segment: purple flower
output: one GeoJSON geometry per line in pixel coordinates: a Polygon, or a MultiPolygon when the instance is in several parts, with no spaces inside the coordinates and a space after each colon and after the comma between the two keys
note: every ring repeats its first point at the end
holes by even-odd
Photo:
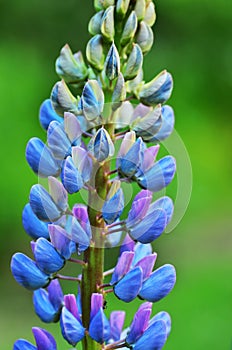
{"type": "Polygon", "coordinates": [[[64,338],[68,343],[74,346],[76,346],[77,343],[82,340],[85,334],[85,329],[82,325],[80,319],[79,312],[77,307],[76,300],[75,296],[65,296],[65,305],[62,310],[60,320],[61,331],[64,338]]]}
{"type": "Polygon", "coordinates": [[[89,334],[92,339],[101,344],[110,339],[110,324],[103,311],[103,298],[102,294],[94,293],[93,292],[91,299],[91,316],[89,330],[89,334]]]}
{"type": "Polygon", "coordinates": [[[23,339],[20,339],[16,341],[14,345],[13,350],[57,350],[57,348],[55,340],[51,334],[42,328],[34,327],[32,329],[36,343],[36,347],[27,341],[23,339]]]}

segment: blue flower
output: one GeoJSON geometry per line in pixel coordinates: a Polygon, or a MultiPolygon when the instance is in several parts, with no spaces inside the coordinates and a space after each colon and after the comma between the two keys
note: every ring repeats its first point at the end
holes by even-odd
{"type": "Polygon", "coordinates": [[[169,264],[167,264],[162,266],[151,274],[149,278],[144,281],[141,289],[139,293],[139,297],[148,301],[155,302],[156,302],[163,298],[168,294],[170,293],[174,286],[176,281],[176,272],[174,266],[169,264]]]}
{"type": "Polygon", "coordinates": [[[174,177],[176,169],[176,164],[175,159],[171,156],[166,156],[158,161],[144,173],[144,174],[137,177],[136,180],[140,187],[147,189],[153,192],[157,192],[164,188],[165,187],[171,182],[174,177]]]}
{"type": "Polygon", "coordinates": [[[129,271],[128,273],[113,286],[115,295],[121,300],[126,301],[124,302],[129,302],[135,299],[139,293],[142,285],[143,273],[141,267],[138,266],[129,271]]]}
{"type": "Polygon", "coordinates": [[[63,186],[56,178],[50,177],[49,180],[49,192],[45,190],[45,188],[38,184],[32,186],[30,193],[30,204],[33,211],[37,217],[41,220],[52,222],[57,220],[66,212],[67,208],[67,194],[63,186]]]}
{"type": "Polygon", "coordinates": [[[85,85],[82,94],[79,105],[80,110],[82,111],[86,119],[90,121],[91,120],[95,119],[100,116],[103,110],[104,104],[104,95],[102,90],[99,84],[96,80],[89,80],[85,85]]]}
{"type": "Polygon", "coordinates": [[[16,341],[14,345],[13,350],[57,350],[56,342],[52,335],[50,333],[43,329],[38,327],[33,327],[32,330],[36,342],[36,346],[33,345],[27,341],[23,339],[20,339],[16,341]]]}
{"type": "Polygon", "coordinates": [[[97,160],[98,162],[102,162],[106,160],[108,157],[113,155],[114,153],[114,146],[109,134],[105,129],[104,127],[101,127],[97,132],[91,141],[89,145],[90,151],[97,160]]]}
{"type": "Polygon", "coordinates": [[[56,272],[60,270],[64,266],[65,262],[65,260],[49,241],[44,238],[39,238],[36,242],[34,250],[34,254],[36,262],[38,266],[41,270],[47,274],[51,274],[56,272]]]}
{"type": "Polygon", "coordinates": [[[172,92],[173,86],[173,82],[171,74],[164,70],[150,82],[142,86],[140,91],[139,94],[140,101],[146,105],[155,105],[157,104],[166,102],[170,97],[172,92]]]}
{"type": "Polygon", "coordinates": [[[47,292],[45,289],[41,288],[33,292],[33,301],[35,312],[42,321],[46,323],[55,322],[59,320],[61,310],[63,302],[63,295],[62,290],[58,281],[57,279],[51,281],[47,289],[47,292]]]}
{"type": "Polygon", "coordinates": [[[80,319],[79,312],[77,307],[76,300],[75,296],[65,296],[65,305],[62,310],[60,320],[61,331],[64,338],[68,343],[74,346],[76,346],[77,343],[82,340],[85,335],[85,329],[82,325],[80,319]]]}
{"type": "Polygon", "coordinates": [[[47,286],[50,280],[49,275],[40,270],[39,268],[34,261],[25,255],[21,253],[17,253],[15,254],[14,254],[11,260],[11,270],[14,277],[17,282],[22,286],[30,290],[34,290],[47,286]]]}
{"type": "Polygon", "coordinates": [[[50,99],[46,99],[42,104],[40,108],[39,114],[39,118],[41,126],[46,130],[48,129],[50,123],[55,120],[56,121],[60,123],[63,122],[63,118],[58,115],[53,108],[50,99]]]}
{"type": "Polygon", "coordinates": [[[110,336],[110,324],[103,311],[103,298],[102,294],[94,293],[93,292],[91,299],[91,314],[90,319],[89,334],[92,339],[101,344],[109,340],[110,336]]]}
{"type": "Polygon", "coordinates": [[[46,223],[38,219],[38,217],[36,216],[31,208],[30,203],[26,204],[23,210],[22,217],[23,226],[26,232],[34,239],[36,239],[40,237],[49,238],[48,225],[48,223],[46,223]]]}
{"type": "Polygon", "coordinates": [[[58,176],[59,172],[60,172],[60,168],[57,162],[52,153],[46,145],[39,139],[34,137],[35,138],[30,139],[27,145],[26,150],[26,158],[28,163],[33,171],[37,174],[43,177],[54,176],[58,176]]]}
{"type": "Polygon", "coordinates": [[[110,224],[117,220],[120,216],[124,208],[124,197],[122,189],[120,187],[120,181],[115,180],[112,184],[102,208],[102,216],[106,223],[110,224]]]}
{"type": "Polygon", "coordinates": [[[161,350],[163,347],[167,339],[167,332],[165,323],[161,320],[158,320],[148,327],[143,334],[138,340],[135,344],[133,348],[135,350],[145,350],[143,349],[150,350],[161,350]]]}

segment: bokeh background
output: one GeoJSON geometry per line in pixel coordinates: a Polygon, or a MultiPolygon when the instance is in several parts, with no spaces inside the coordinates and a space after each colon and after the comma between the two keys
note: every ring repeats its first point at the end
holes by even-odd
{"type": "MultiPolygon", "coordinates": [[[[154,311],[167,310],[173,317],[173,330],[165,348],[169,350],[226,350],[231,349],[232,331],[232,263],[231,208],[232,188],[231,184],[232,170],[232,117],[231,113],[232,91],[232,2],[228,0],[156,0],[158,18],[155,27],[155,44],[152,51],[145,59],[145,76],[148,81],[165,67],[172,72],[175,82],[175,88],[170,103],[174,107],[176,116],[176,129],[184,142],[190,156],[193,170],[193,188],[191,200],[185,216],[172,233],[162,236],[154,246],[159,255],[157,266],[168,261],[176,266],[178,277],[176,287],[168,297],[154,306],[154,311]]],[[[21,211],[28,198],[29,189],[37,180],[24,159],[25,146],[30,137],[37,136],[45,139],[45,135],[38,123],[38,110],[42,101],[50,95],[51,88],[57,80],[53,65],[61,47],[68,42],[74,51],[83,50],[88,39],[87,26],[88,20],[93,13],[92,0],[41,1],[35,0],[0,0],[0,56],[1,174],[0,190],[1,208],[0,259],[1,263],[0,332],[0,349],[5,350],[12,349],[13,342],[20,336],[32,341],[31,326],[42,325],[33,313],[31,294],[16,284],[11,275],[9,268],[11,255],[16,251],[29,252],[29,239],[23,232],[21,221],[21,211]]],[[[127,305],[129,323],[137,304],[127,305]]],[[[62,340],[58,335],[59,349],[69,349],[62,340]]],[[[58,333],[58,326],[52,325],[47,328],[53,333],[58,333]]],[[[108,253],[107,264],[111,267],[110,257],[108,253]]],[[[72,284],[66,286],[75,292],[72,284]]]]}

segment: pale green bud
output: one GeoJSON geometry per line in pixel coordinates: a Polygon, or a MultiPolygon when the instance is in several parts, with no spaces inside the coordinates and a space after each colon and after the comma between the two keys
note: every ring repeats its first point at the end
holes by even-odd
{"type": "Polygon", "coordinates": [[[98,34],[91,38],[87,44],[86,51],[86,56],[90,64],[95,68],[100,71],[103,69],[104,65],[104,61],[103,44],[103,40],[102,36],[98,34]]]}
{"type": "Polygon", "coordinates": [[[124,46],[134,38],[135,33],[137,29],[137,23],[138,25],[137,17],[135,11],[132,11],[130,15],[127,20],[123,30],[122,36],[120,41],[122,46],[124,46]]]}
{"type": "Polygon", "coordinates": [[[136,3],[135,8],[135,12],[137,17],[139,21],[144,19],[146,8],[146,1],[144,0],[137,0],[136,3]]]}
{"type": "Polygon", "coordinates": [[[64,112],[70,112],[75,114],[75,115],[79,114],[78,105],[78,101],[72,94],[65,83],[63,79],[62,81],[56,83],[52,90],[51,95],[51,99],[53,107],[57,114],[63,117],[64,116],[64,112]]]}
{"type": "Polygon", "coordinates": [[[90,20],[88,25],[88,29],[89,33],[93,35],[100,34],[101,32],[101,27],[102,17],[104,13],[103,9],[102,11],[97,12],[90,20]]]}
{"type": "Polygon", "coordinates": [[[160,103],[165,103],[170,97],[172,92],[173,86],[173,80],[171,74],[164,70],[151,81],[150,82],[143,85],[140,90],[139,94],[139,98],[142,103],[150,106],[159,104],[160,103]]]}
{"type": "Polygon", "coordinates": [[[127,81],[126,84],[127,91],[128,93],[132,93],[136,96],[138,96],[140,90],[143,83],[143,71],[142,67],[139,71],[137,76],[132,80],[127,81]]]}
{"type": "Polygon", "coordinates": [[[151,27],[155,23],[156,19],[156,17],[155,6],[153,2],[150,2],[147,7],[146,10],[144,18],[144,21],[151,27]]]}
{"type": "Polygon", "coordinates": [[[124,16],[126,13],[128,9],[130,2],[130,0],[118,0],[117,3],[116,8],[116,12],[120,15],[124,16]]]}
{"type": "Polygon", "coordinates": [[[126,65],[124,75],[125,79],[128,80],[134,79],[137,75],[139,71],[142,67],[143,61],[143,54],[141,49],[139,45],[138,44],[134,44],[126,65]]]}
{"type": "Polygon", "coordinates": [[[97,11],[99,11],[103,9],[105,9],[110,6],[115,4],[115,0],[94,0],[94,6],[97,11]]]}
{"type": "Polygon", "coordinates": [[[153,44],[154,38],[153,32],[146,22],[142,21],[140,24],[139,30],[136,38],[136,42],[138,43],[142,50],[143,54],[147,53],[151,48],[153,44]]]}
{"type": "Polygon", "coordinates": [[[111,46],[106,58],[105,67],[106,76],[107,76],[109,80],[112,80],[119,76],[118,75],[120,71],[120,59],[117,48],[114,43],[111,46]]]}
{"type": "Polygon", "coordinates": [[[103,15],[101,25],[101,32],[104,37],[105,38],[110,41],[113,41],[115,32],[114,27],[114,6],[111,6],[107,8],[103,15]]]}
{"type": "Polygon", "coordinates": [[[122,102],[126,99],[126,87],[123,75],[121,74],[123,73],[119,73],[119,74],[116,85],[115,86],[112,96],[112,104],[113,102],[112,108],[114,111],[121,106],[122,102]]]}
{"type": "Polygon", "coordinates": [[[73,82],[71,83],[77,82],[80,80],[84,80],[87,76],[88,73],[87,68],[83,59],[81,52],[79,52],[73,55],[73,54],[69,46],[69,45],[66,44],[61,50],[60,55],[56,61],[56,71],[58,75],[62,78],[68,83],[73,82]]]}

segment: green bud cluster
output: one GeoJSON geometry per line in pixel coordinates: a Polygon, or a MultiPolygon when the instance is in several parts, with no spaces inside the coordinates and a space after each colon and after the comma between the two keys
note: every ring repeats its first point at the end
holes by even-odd
{"type": "MultiPolygon", "coordinates": [[[[81,94],[85,85],[88,80],[96,80],[100,85],[105,95],[105,102],[112,104],[113,111],[120,107],[123,102],[128,99],[136,99],[146,105],[155,106],[164,101],[159,101],[159,95],[162,83],[166,84],[164,90],[169,82],[164,79],[169,78],[170,74],[163,72],[146,85],[143,79],[143,58],[150,50],[153,44],[154,38],[153,32],[151,28],[154,24],[156,19],[155,6],[152,0],[94,0],[94,5],[96,12],[89,21],[88,28],[91,37],[86,46],[85,60],[81,52],[73,53],[68,45],[63,46],[56,62],[56,71],[62,80],[62,82],[56,84],[52,91],[51,99],[54,108],[57,113],[62,116],[64,112],[71,112],[76,115],[80,115],[82,111],[79,107],[81,94]]],[[[168,94],[160,99],[166,101],[168,94]]]]}

